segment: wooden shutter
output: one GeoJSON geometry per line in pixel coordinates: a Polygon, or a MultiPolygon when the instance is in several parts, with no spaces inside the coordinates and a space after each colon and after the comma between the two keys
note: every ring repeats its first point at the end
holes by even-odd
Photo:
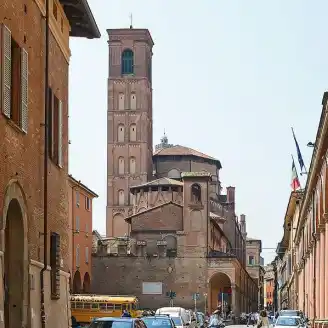
{"type": "Polygon", "coordinates": [[[21,53],[21,104],[20,111],[21,127],[24,132],[27,133],[28,127],[28,54],[26,50],[22,48],[21,53]]]}
{"type": "Polygon", "coordinates": [[[9,118],[11,117],[11,63],[12,59],[11,48],[11,32],[4,24],[3,26],[2,44],[3,52],[3,105],[2,103],[3,111],[4,115],[9,118]]]}
{"type": "Polygon", "coordinates": [[[48,109],[47,107],[48,115],[48,122],[46,122],[48,125],[48,149],[50,158],[53,158],[54,152],[53,142],[54,138],[53,133],[54,112],[53,107],[54,107],[53,104],[54,99],[53,94],[51,88],[49,88],[48,91],[48,109]]]}
{"type": "Polygon", "coordinates": [[[63,108],[62,101],[59,100],[58,109],[58,166],[62,168],[63,166],[63,141],[62,143],[63,138],[62,133],[63,135],[63,108]]]}

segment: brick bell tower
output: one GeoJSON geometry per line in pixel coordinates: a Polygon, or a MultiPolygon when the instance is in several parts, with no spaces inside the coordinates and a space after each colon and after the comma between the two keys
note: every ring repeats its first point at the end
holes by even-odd
{"type": "Polygon", "coordinates": [[[131,25],[130,29],[111,29],[107,30],[109,37],[109,67],[108,90],[107,141],[107,202],[106,235],[117,237],[129,234],[128,225],[124,220],[132,211],[132,196],[129,191],[130,186],[145,183],[151,179],[152,171],[152,154],[153,148],[152,129],[152,48],[154,44],[148,29],[134,29],[131,25]]]}

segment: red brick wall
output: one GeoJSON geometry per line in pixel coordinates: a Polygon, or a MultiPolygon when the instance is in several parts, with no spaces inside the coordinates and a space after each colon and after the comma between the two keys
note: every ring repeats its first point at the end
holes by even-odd
{"type": "MultiPolygon", "coordinates": [[[[10,180],[14,178],[18,180],[25,194],[28,212],[28,230],[30,258],[40,260],[38,253],[41,239],[38,232],[43,232],[43,159],[44,137],[43,129],[44,117],[44,98],[45,26],[40,10],[33,0],[22,1],[18,0],[5,0],[0,2],[0,23],[4,23],[12,31],[12,36],[20,46],[25,48],[29,55],[28,64],[29,68],[28,101],[29,120],[27,136],[12,126],[4,116],[0,113],[0,133],[1,137],[0,150],[0,209],[3,209],[3,200],[6,188],[10,180]],[[23,11],[25,3],[27,12],[23,11]],[[26,40],[24,44],[24,35],[26,40]]],[[[68,268],[68,214],[67,202],[68,132],[68,65],[52,34],[50,40],[50,84],[55,94],[63,103],[63,155],[64,167],[61,169],[49,161],[49,183],[48,187],[49,201],[48,205],[49,217],[49,231],[55,231],[61,235],[62,255],[67,270],[68,268]]]]}
{"type": "Polygon", "coordinates": [[[172,204],[167,204],[147,212],[141,213],[132,219],[131,231],[155,230],[156,231],[164,230],[165,231],[169,230],[174,231],[183,231],[182,212],[182,207],[172,204]]]}

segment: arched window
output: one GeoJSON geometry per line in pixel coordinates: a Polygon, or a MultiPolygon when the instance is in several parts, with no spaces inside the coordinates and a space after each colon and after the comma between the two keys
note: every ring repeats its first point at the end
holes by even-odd
{"type": "Polygon", "coordinates": [[[120,175],[124,175],[125,171],[125,162],[123,157],[119,157],[118,162],[118,164],[119,170],[118,170],[120,175]]]}
{"type": "Polygon", "coordinates": [[[123,51],[121,59],[121,69],[122,75],[133,74],[134,72],[134,54],[132,50],[131,49],[127,49],[123,51]]]}
{"type": "Polygon", "coordinates": [[[124,190],[119,190],[118,193],[118,204],[122,206],[123,204],[124,206],[125,201],[124,190]]]}
{"type": "Polygon", "coordinates": [[[124,138],[125,140],[124,136],[125,132],[124,126],[123,124],[119,124],[118,127],[118,142],[124,142],[124,138]]]}
{"type": "Polygon", "coordinates": [[[193,184],[191,187],[191,201],[194,203],[200,204],[201,202],[201,187],[197,184],[193,184]]]}
{"type": "Polygon", "coordinates": [[[124,93],[120,93],[119,96],[119,102],[118,107],[119,105],[119,110],[124,110],[125,108],[125,97],[124,93]]]}
{"type": "Polygon", "coordinates": [[[132,141],[132,142],[136,141],[136,124],[131,124],[130,127],[130,141],[132,141]]]}
{"type": "Polygon", "coordinates": [[[136,170],[136,161],[135,157],[130,157],[129,169],[130,173],[131,174],[135,174],[136,170]]]}
{"type": "Polygon", "coordinates": [[[167,258],[168,257],[176,257],[177,255],[177,238],[175,236],[169,235],[165,237],[165,241],[167,242],[166,251],[167,258]]]}
{"type": "Polygon", "coordinates": [[[175,179],[179,179],[181,178],[181,174],[179,170],[175,169],[171,169],[168,173],[168,178],[175,179]]]}
{"type": "Polygon", "coordinates": [[[130,100],[130,109],[132,110],[136,110],[137,108],[136,97],[136,93],[132,92],[134,93],[131,93],[130,100]]]}

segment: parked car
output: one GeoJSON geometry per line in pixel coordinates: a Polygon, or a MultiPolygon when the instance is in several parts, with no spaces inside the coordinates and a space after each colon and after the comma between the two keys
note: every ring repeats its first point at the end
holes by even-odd
{"type": "Polygon", "coordinates": [[[168,315],[156,315],[152,316],[146,316],[141,318],[141,319],[145,324],[147,328],[175,328],[175,324],[171,317],[168,315]]]}
{"type": "Polygon", "coordinates": [[[147,328],[145,324],[141,319],[137,318],[132,318],[126,317],[122,318],[114,317],[105,317],[101,318],[97,318],[93,320],[88,328],[147,328]]]}
{"type": "Polygon", "coordinates": [[[300,317],[296,316],[279,316],[274,324],[274,327],[281,328],[292,328],[290,327],[298,328],[305,327],[304,322],[300,317]]]}

